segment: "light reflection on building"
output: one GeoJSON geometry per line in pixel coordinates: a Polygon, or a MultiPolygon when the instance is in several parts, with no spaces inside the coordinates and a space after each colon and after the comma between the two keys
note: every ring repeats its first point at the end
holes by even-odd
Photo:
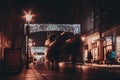
{"type": "Polygon", "coordinates": [[[10,48],[11,43],[9,39],[6,37],[5,36],[3,33],[0,33],[0,60],[3,60],[4,58],[4,48],[10,48]]]}

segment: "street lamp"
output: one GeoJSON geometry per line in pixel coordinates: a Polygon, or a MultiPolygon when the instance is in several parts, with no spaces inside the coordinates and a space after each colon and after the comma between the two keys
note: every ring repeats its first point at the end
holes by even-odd
{"type": "Polygon", "coordinates": [[[81,39],[84,43],[85,40],[85,36],[82,36],[81,39]]]}
{"type": "Polygon", "coordinates": [[[34,15],[30,13],[32,12],[31,11],[25,12],[27,11],[24,11],[25,15],[23,18],[24,18],[27,24],[27,26],[25,26],[26,32],[26,51],[27,59],[26,64],[26,68],[29,68],[29,52],[28,54],[29,46],[29,40],[30,28],[29,23],[31,22],[34,15]]]}
{"type": "Polygon", "coordinates": [[[25,16],[24,16],[26,20],[27,23],[30,23],[31,22],[34,15],[30,13],[32,12],[30,11],[28,12],[24,12],[25,14],[25,16]]]}

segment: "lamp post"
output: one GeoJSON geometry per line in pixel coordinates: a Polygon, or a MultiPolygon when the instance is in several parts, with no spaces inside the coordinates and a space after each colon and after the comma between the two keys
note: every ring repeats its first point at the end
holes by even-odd
{"type": "Polygon", "coordinates": [[[30,28],[29,23],[31,22],[34,15],[31,14],[31,11],[27,12],[23,12],[25,13],[24,19],[25,18],[27,25],[25,26],[26,32],[26,56],[27,54],[26,58],[27,58],[26,64],[26,68],[29,68],[29,52],[28,54],[29,46],[29,40],[30,28]]]}
{"type": "Polygon", "coordinates": [[[84,46],[85,36],[81,36],[82,44],[82,53],[83,65],[85,61],[85,57],[84,59],[85,56],[83,55],[85,55],[84,50],[84,46]]]}

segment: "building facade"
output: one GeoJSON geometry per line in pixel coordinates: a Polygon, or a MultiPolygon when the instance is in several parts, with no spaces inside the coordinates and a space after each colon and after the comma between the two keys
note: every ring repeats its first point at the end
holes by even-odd
{"type": "Polygon", "coordinates": [[[118,3],[120,2],[117,0],[86,0],[82,0],[82,21],[81,25],[82,29],[82,35],[86,36],[85,37],[83,48],[84,60],[87,60],[87,57],[88,51],[91,51],[93,58],[93,62],[101,63],[105,63],[106,59],[106,54],[108,50],[114,50],[116,52],[115,55],[115,59],[118,64],[120,59],[119,46],[119,39],[120,23],[120,11],[119,9],[120,5],[118,3]]]}
{"type": "Polygon", "coordinates": [[[0,62],[3,62],[4,58],[4,49],[6,48],[10,48],[13,42],[14,45],[15,43],[16,48],[21,48],[25,49],[23,47],[25,43],[24,37],[24,33],[23,30],[25,29],[21,29],[24,27],[20,24],[23,24],[23,22],[24,21],[20,20],[21,15],[20,17],[19,9],[15,9],[17,8],[13,6],[15,6],[13,1],[8,2],[3,0],[2,2],[1,0],[0,7],[0,16],[1,14],[0,21],[0,62]]]}
{"type": "Polygon", "coordinates": [[[7,37],[6,38],[4,34],[0,32],[0,61],[1,63],[4,59],[4,48],[6,48],[10,47],[11,42],[10,41],[7,37]]]}

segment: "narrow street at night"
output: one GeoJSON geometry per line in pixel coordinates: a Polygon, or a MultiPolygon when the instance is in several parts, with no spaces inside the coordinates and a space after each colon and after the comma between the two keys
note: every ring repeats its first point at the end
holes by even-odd
{"type": "Polygon", "coordinates": [[[0,0],[0,80],[120,80],[120,0],[0,0]]]}

